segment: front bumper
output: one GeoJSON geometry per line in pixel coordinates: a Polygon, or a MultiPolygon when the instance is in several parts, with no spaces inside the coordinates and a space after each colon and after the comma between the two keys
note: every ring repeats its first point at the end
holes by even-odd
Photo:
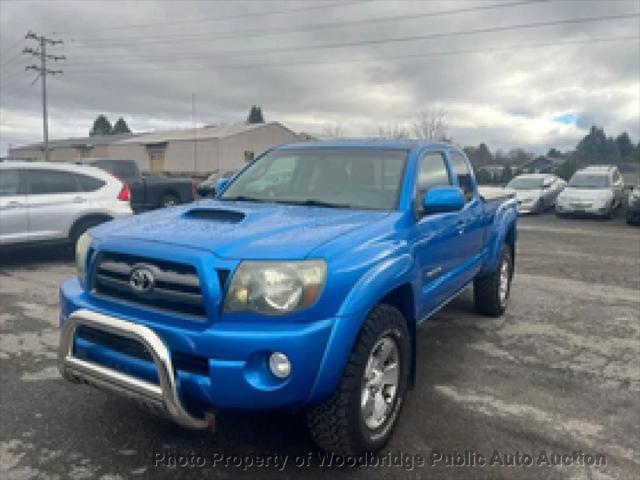
{"type": "Polygon", "coordinates": [[[609,204],[580,203],[576,202],[574,203],[568,203],[556,204],[555,209],[557,213],[567,215],[583,215],[604,216],[609,213],[609,204]]]}
{"type": "Polygon", "coordinates": [[[74,381],[83,381],[143,401],[146,405],[157,406],[179,424],[193,428],[206,427],[205,413],[219,409],[261,410],[302,406],[322,400],[323,391],[316,383],[328,384],[319,380],[325,365],[332,365],[327,345],[335,326],[345,322],[349,324],[360,321],[362,315],[329,318],[295,324],[262,322],[227,321],[223,318],[206,326],[189,326],[188,322],[170,324],[153,314],[144,315],[137,309],[112,304],[91,296],[81,286],[77,277],[63,282],[60,292],[62,336],[59,355],[60,370],[65,378],[74,381]],[[269,371],[267,358],[273,351],[284,352],[292,362],[292,373],[285,379],[278,379],[269,371]],[[144,358],[99,340],[106,334],[141,344],[151,357],[144,358]],[[87,326],[101,335],[85,337],[78,330],[87,326]]]}

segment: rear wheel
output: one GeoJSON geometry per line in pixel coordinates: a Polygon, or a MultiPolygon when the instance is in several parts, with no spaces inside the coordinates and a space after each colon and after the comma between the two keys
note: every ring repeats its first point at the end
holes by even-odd
{"type": "Polygon", "coordinates": [[[404,399],[408,382],[411,350],[406,321],[400,311],[386,304],[378,304],[368,315],[352,351],[341,380],[334,394],[325,402],[307,411],[307,422],[312,438],[320,448],[342,455],[360,455],[366,452],[375,452],[383,448],[389,439],[396,424],[404,399]]]}
{"type": "Polygon", "coordinates": [[[172,207],[176,205],[180,204],[180,200],[176,195],[172,194],[166,194],[162,199],[160,203],[162,207],[166,208],[168,207],[172,207]]]}
{"type": "Polygon", "coordinates": [[[479,312],[486,315],[497,316],[503,314],[506,308],[510,292],[511,283],[513,275],[513,262],[510,246],[505,245],[502,250],[500,260],[493,272],[486,276],[479,278],[474,281],[474,297],[476,308],[479,312]]]}

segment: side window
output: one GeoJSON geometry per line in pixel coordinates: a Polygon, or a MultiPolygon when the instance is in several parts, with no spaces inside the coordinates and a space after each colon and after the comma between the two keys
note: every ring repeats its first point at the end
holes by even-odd
{"type": "Polygon", "coordinates": [[[467,163],[462,155],[458,152],[452,151],[449,154],[454,175],[457,177],[459,186],[463,192],[467,202],[473,198],[473,185],[471,172],[467,163]]]}
{"type": "Polygon", "coordinates": [[[29,190],[32,195],[45,194],[60,194],[77,192],[78,190],[74,176],[67,172],[43,169],[34,169],[26,171],[27,183],[29,186],[29,190]]]}
{"type": "Polygon", "coordinates": [[[432,188],[438,186],[449,186],[451,183],[444,159],[442,153],[427,153],[420,161],[416,186],[416,195],[417,193],[416,203],[418,211],[422,211],[422,199],[427,191],[432,188]]]}
{"type": "Polygon", "coordinates": [[[118,162],[118,166],[117,170],[122,177],[123,178],[132,178],[137,176],[137,172],[136,169],[135,164],[128,162],[118,162]]]}
{"type": "Polygon", "coordinates": [[[82,191],[87,192],[92,192],[97,190],[104,186],[105,182],[99,179],[82,174],[76,174],[75,176],[79,186],[82,191]]]}
{"type": "Polygon", "coordinates": [[[20,184],[20,170],[4,170],[0,170],[0,196],[10,196],[17,195],[21,193],[20,184]]]}

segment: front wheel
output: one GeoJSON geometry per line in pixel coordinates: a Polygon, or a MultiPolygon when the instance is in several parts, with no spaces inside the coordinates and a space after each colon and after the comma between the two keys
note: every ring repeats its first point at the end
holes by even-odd
{"type": "Polygon", "coordinates": [[[379,304],[370,311],[357,339],[336,391],[327,401],[307,411],[307,424],[314,442],[322,449],[342,455],[359,455],[380,450],[388,441],[397,422],[407,389],[410,366],[411,349],[406,321],[400,311],[386,304],[379,304]]]}
{"type": "Polygon", "coordinates": [[[474,280],[474,295],[475,305],[478,312],[486,315],[497,316],[503,314],[506,308],[510,292],[511,283],[513,275],[513,260],[510,246],[506,245],[502,248],[500,260],[493,272],[486,276],[474,280]]]}

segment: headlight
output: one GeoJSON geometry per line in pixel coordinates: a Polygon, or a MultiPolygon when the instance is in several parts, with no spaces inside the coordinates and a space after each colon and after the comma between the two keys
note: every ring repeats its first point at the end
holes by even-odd
{"type": "Polygon", "coordinates": [[[320,295],[326,279],[326,263],[321,260],[309,260],[305,261],[242,261],[236,271],[227,292],[224,305],[224,312],[250,311],[268,315],[279,315],[301,310],[313,305],[320,295]]]}
{"type": "Polygon", "coordinates": [[[86,232],[80,236],[76,244],[76,265],[78,273],[80,279],[84,284],[85,278],[85,270],[88,250],[92,241],[92,237],[90,236],[88,232],[86,232]]]}

